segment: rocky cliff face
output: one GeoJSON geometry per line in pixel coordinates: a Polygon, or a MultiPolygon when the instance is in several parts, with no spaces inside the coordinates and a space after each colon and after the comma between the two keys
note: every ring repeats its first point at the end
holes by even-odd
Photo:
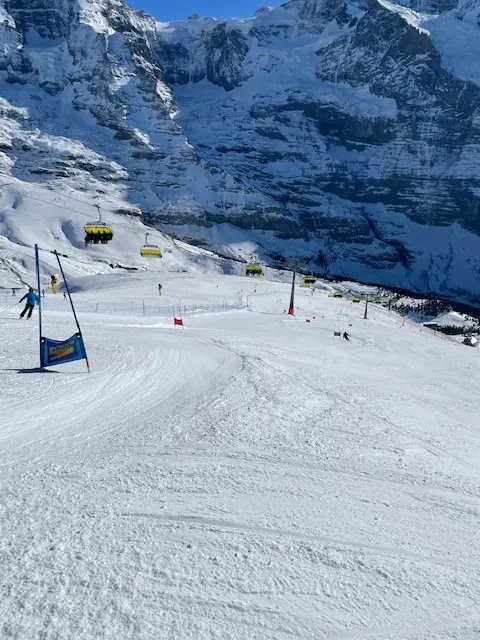
{"type": "Polygon", "coordinates": [[[182,23],[159,23],[116,0],[5,0],[0,17],[0,78],[2,82],[0,113],[1,174],[16,178],[139,206],[152,221],[168,230],[242,258],[255,251],[266,260],[292,255],[305,258],[315,270],[480,302],[480,75],[471,61],[470,51],[480,42],[477,3],[467,0],[454,7],[450,0],[411,0],[405,7],[383,0],[291,0],[277,9],[260,8],[252,19],[222,21],[194,16],[182,23]],[[452,55],[450,33],[459,44],[452,55]]]}
{"type": "Polygon", "coordinates": [[[453,291],[461,297],[471,286],[478,293],[477,237],[480,232],[480,86],[449,71],[451,59],[441,46],[437,47],[429,31],[441,18],[446,20],[443,30],[452,30],[473,7],[464,3],[451,12],[452,3],[410,3],[408,8],[385,2],[347,2],[343,0],[292,0],[278,9],[261,9],[253,19],[217,24],[195,18],[167,33],[161,32],[164,66],[180,109],[179,122],[202,156],[229,169],[235,175],[248,177],[248,181],[284,209],[284,216],[294,225],[283,233],[299,251],[303,241],[306,254],[316,252],[316,266],[338,273],[349,272],[368,279],[403,282],[403,286],[430,291],[453,291]],[[212,58],[224,61],[214,72],[199,71],[199,62],[212,58]],[[419,9],[445,12],[441,16],[419,13],[419,9]],[[208,35],[220,30],[223,35],[213,43],[208,35]],[[195,73],[189,71],[189,61],[194,60],[195,73]]]}
{"type": "Polygon", "coordinates": [[[68,191],[104,205],[117,202],[120,209],[126,201],[140,208],[150,219],[153,210],[169,211],[169,220],[205,224],[208,212],[220,204],[219,193],[223,190],[238,194],[242,203],[261,202],[264,196],[220,167],[206,164],[186,138],[175,119],[178,111],[155,47],[157,38],[156,22],[148,16],[137,14],[119,0],[6,0],[1,7],[0,22],[0,111],[2,118],[0,122],[0,173],[8,183],[10,175],[19,180],[34,181],[64,193],[68,191]]]}

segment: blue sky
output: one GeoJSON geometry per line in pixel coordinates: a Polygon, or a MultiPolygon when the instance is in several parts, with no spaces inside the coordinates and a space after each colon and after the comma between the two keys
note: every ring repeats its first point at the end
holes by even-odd
{"type": "Polygon", "coordinates": [[[166,20],[183,19],[194,13],[198,13],[203,16],[212,16],[220,18],[231,17],[243,17],[252,15],[257,9],[263,5],[268,4],[272,5],[281,4],[283,0],[276,1],[248,0],[175,0],[167,3],[159,2],[156,0],[126,0],[134,9],[142,9],[150,13],[159,20],[166,20]]]}

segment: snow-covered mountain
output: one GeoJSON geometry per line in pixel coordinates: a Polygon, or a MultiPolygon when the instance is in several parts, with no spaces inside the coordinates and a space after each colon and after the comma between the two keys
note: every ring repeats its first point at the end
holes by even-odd
{"type": "MultiPolygon", "coordinates": [[[[478,2],[417,1],[401,7],[386,0],[292,0],[277,8],[263,7],[251,18],[222,21],[195,15],[183,22],[162,23],[115,0],[3,0],[0,36],[1,124],[0,174],[11,190],[31,194],[37,183],[55,193],[103,205],[114,224],[143,212],[147,221],[170,233],[205,244],[225,254],[243,258],[255,252],[266,261],[290,255],[306,258],[312,269],[474,302],[480,302],[480,76],[476,63],[480,39],[478,2]]],[[[2,199],[3,234],[13,243],[31,244],[32,236],[22,232],[12,211],[16,198],[2,199]]],[[[81,224],[69,225],[70,213],[65,208],[51,241],[81,246],[81,224]]],[[[22,208],[38,225],[51,226],[32,206],[22,208]]],[[[116,234],[117,250],[122,251],[121,237],[116,234]]]]}

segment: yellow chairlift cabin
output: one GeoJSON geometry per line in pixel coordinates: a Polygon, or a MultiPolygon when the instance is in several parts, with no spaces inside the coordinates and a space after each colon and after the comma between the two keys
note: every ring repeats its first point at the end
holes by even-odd
{"type": "Polygon", "coordinates": [[[318,279],[314,276],[310,275],[304,277],[303,282],[305,284],[314,284],[317,280],[318,279]]]}
{"type": "Polygon", "coordinates": [[[264,271],[263,267],[259,264],[258,263],[255,263],[251,264],[247,264],[245,268],[246,276],[253,276],[264,275],[264,271]]]}
{"type": "Polygon", "coordinates": [[[96,205],[99,213],[99,219],[94,222],[87,222],[84,227],[85,237],[85,244],[106,244],[113,239],[113,229],[106,223],[102,219],[101,213],[99,205],[96,205]]]}
{"type": "Polygon", "coordinates": [[[148,257],[152,256],[161,258],[162,254],[161,250],[157,245],[148,243],[148,235],[150,234],[146,233],[145,240],[145,244],[141,247],[140,251],[141,257],[148,257]]]}

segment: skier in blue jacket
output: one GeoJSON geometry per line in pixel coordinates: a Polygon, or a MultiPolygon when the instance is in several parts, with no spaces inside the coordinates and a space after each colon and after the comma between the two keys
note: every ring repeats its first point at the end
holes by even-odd
{"type": "Polygon", "coordinates": [[[38,297],[33,288],[29,288],[28,293],[23,296],[19,302],[21,302],[26,299],[26,303],[25,307],[21,313],[19,318],[23,318],[28,311],[27,319],[31,318],[33,310],[35,306],[38,301],[38,297]]]}

